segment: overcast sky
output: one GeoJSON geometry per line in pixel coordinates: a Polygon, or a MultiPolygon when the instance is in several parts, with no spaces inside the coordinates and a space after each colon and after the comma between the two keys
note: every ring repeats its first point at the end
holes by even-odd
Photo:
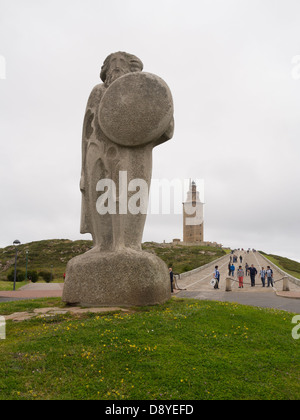
{"type": "MultiPolygon", "coordinates": [[[[79,234],[81,197],[79,187],[81,164],[81,133],[86,103],[91,90],[99,82],[100,66],[111,52],[124,51],[137,55],[143,62],[145,71],[157,74],[167,82],[173,94],[175,110],[175,133],[172,140],[156,148],[154,152],[153,179],[182,179],[196,178],[204,181],[205,194],[205,239],[233,247],[254,248],[300,260],[300,198],[299,194],[300,166],[300,6],[299,0],[14,0],[0,0],[0,126],[1,151],[0,158],[0,247],[8,246],[17,238],[23,243],[54,238],[85,239],[91,236],[79,234]]],[[[182,238],[182,215],[149,215],[144,234],[144,241],[170,241],[174,238],[182,238]]]]}

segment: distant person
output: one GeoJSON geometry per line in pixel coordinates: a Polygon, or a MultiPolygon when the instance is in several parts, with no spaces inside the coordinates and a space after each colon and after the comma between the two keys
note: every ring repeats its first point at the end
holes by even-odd
{"type": "Polygon", "coordinates": [[[239,288],[243,288],[243,283],[244,273],[244,269],[243,271],[242,266],[239,266],[238,270],[237,271],[237,275],[239,282],[239,288]]]}
{"type": "Polygon", "coordinates": [[[235,271],[235,267],[233,263],[230,268],[230,272],[232,277],[234,277],[235,271]]]}
{"type": "Polygon", "coordinates": [[[246,276],[248,276],[249,268],[249,266],[247,262],[246,261],[245,268],[246,276]]]}
{"type": "Polygon", "coordinates": [[[269,265],[266,271],[266,273],[268,285],[267,287],[270,287],[271,284],[273,288],[274,287],[273,278],[273,272],[269,265]]]}
{"type": "Polygon", "coordinates": [[[169,270],[170,277],[171,289],[171,293],[172,293],[174,292],[173,285],[174,274],[173,273],[172,267],[170,267],[169,270]]]}
{"type": "Polygon", "coordinates": [[[242,264],[243,258],[241,254],[239,258],[240,258],[240,264],[242,264]]]}
{"type": "Polygon", "coordinates": [[[214,274],[215,284],[214,288],[217,289],[219,289],[220,277],[220,273],[218,269],[218,266],[215,266],[215,270],[214,274]]]}
{"type": "Polygon", "coordinates": [[[257,274],[257,270],[254,266],[253,263],[250,268],[248,270],[250,275],[251,281],[251,287],[255,287],[255,277],[257,274]]]}
{"type": "Polygon", "coordinates": [[[228,274],[230,277],[231,273],[231,266],[232,262],[230,261],[228,265],[228,274]]]}
{"type": "Polygon", "coordinates": [[[261,279],[262,283],[262,287],[265,287],[266,271],[263,266],[260,272],[261,279]]]}

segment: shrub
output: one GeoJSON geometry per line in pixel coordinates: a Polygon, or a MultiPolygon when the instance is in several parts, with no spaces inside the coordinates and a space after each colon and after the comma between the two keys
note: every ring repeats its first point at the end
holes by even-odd
{"type": "Polygon", "coordinates": [[[43,272],[39,272],[39,276],[43,278],[43,279],[46,283],[50,283],[54,278],[54,276],[51,272],[45,271],[41,271],[43,272]]]}
{"type": "MultiPolygon", "coordinates": [[[[25,273],[22,271],[17,269],[16,274],[16,280],[17,282],[21,282],[25,280],[25,273]]],[[[7,276],[7,280],[9,281],[14,282],[14,268],[7,276]]]]}
{"type": "Polygon", "coordinates": [[[27,275],[27,279],[31,280],[31,282],[36,283],[38,280],[38,275],[37,271],[30,270],[32,271],[28,271],[27,275]]]}

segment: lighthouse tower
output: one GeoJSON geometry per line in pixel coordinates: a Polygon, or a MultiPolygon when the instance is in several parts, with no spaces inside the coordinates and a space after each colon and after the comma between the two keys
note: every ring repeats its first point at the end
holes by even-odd
{"type": "Polygon", "coordinates": [[[183,204],[183,242],[186,243],[200,244],[200,243],[204,242],[204,230],[203,211],[203,207],[204,203],[201,202],[199,193],[197,190],[197,186],[195,182],[190,181],[190,185],[189,190],[187,194],[187,200],[183,204]]]}

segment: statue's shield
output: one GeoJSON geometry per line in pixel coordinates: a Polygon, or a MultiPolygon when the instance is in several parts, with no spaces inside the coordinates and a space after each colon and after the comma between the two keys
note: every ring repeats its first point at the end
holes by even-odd
{"type": "Polygon", "coordinates": [[[171,93],[167,84],[160,78],[154,74],[143,72],[136,72],[124,75],[113,82],[108,88],[102,98],[99,109],[99,120],[101,128],[106,136],[112,141],[122,146],[132,147],[145,145],[160,138],[169,127],[173,117],[173,102],[171,93]]]}

